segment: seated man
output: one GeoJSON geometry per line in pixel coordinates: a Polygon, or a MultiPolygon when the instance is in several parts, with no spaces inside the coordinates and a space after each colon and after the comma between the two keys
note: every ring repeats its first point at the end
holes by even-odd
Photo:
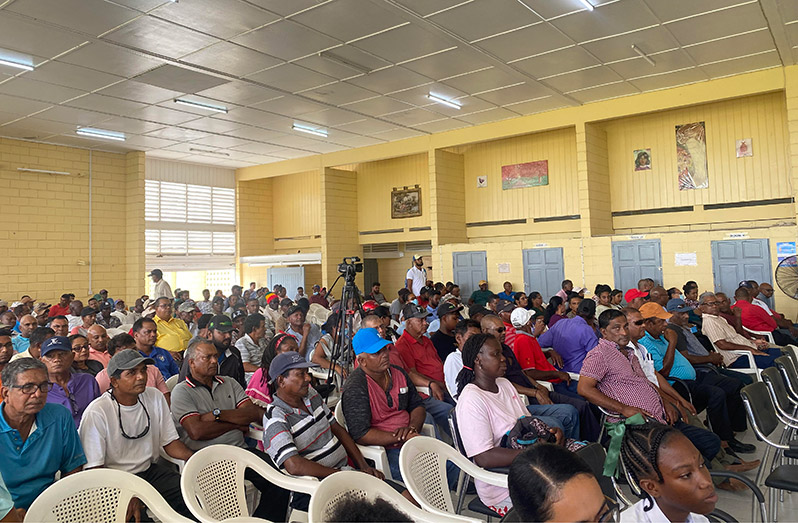
{"type": "Polygon", "coordinates": [[[48,326],[54,330],[55,335],[68,337],[69,335],[68,321],[65,316],[56,316],[51,318],[48,326]]]}
{"type": "MultiPolygon", "coordinates": [[[[236,347],[231,344],[233,327],[232,320],[225,315],[220,314],[213,317],[208,324],[208,332],[210,341],[212,341],[217,350],[219,357],[219,375],[228,376],[236,380],[242,387],[246,387],[245,373],[240,353],[236,347]]],[[[179,381],[183,381],[189,369],[187,363],[183,360],[181,367],[179,381]]]]}
{"type": "Polygon", "coordinates": [[[316,325],[305,322],[306,318],[306,311],[298,304],[291,304],[284,313],[284,317],[288,325],[285,332],[294,336],[297,340],[299,344],[299,353],[308,359],[316,345],[322,336],[320,328],[316,325]]]}
{"type": "Polygon", "coordinates": [[[419,434],[426,418],[423,402],[406,372],[400,368],[389,364],[388,349],[389,341],[380,337],[378,331],[372,328],[361,328],[355,335],[352,342],[358,365],[346,382],[341,397],[347,430],[354,440],[363,445],[385,446],[393,480],[402,481],[399,465],[399,456],[402,444],[409,439],[419,434]]]}
{"type": "Polygon", "coordinates": [[[86,336],[89,346],[89,359],[98,361],[106,368],[112,356],[108,349],[109,337],[105,328],[99,325],[92,325],[88,330],[86,336]]]}
{"type": "Polygon", "coordinates": [[[28,358],[41,359],[41,349],[42,345],[47,339],[51,338],[55,335],[53,330],[48,327],[36,327],[30,335],[30,343],[27,349],[21,353],[17,353],[12,356],[10,361],[15,361],[21,358],[28,358]]]}
{"type": "Polygon", "coordinates": [[[166,297],[160,297],[154,301],[155,311],[155,315],[153,318],[157,327],[157,337],[156,344],[171,353],[177,362],[180,360],[182,351],[186,348],[188,342],[192,337],[188,327],[183,320],[173,317],[173,311],[172,300],[166,297]]]}
{"type": "Polygon", "coordinates": [[[143,357],[152,359],[155,363],[155,367],[162,373],[164,380],[168,380],[170,377],[179,373],[179,368],[172,355],[169,351],[155,345],[158,335],[158,327],[154,320],[146,318],[139,318],[133,325],[131,331],[136,344],[136,348],[143,357]]]}
{"type": "MultiPolygon", "coordinates": [[[[754,298],[751,291],[745,287],[739,287],[735,292],[735,303],[731,309],[740,309],[741,313],[741,320],[744,328],[752,331],[765,332],[770,332],[776,345],[782,346],[798,343],[788,332],[786,333],[779,330],[779,326],[769,309],[762,308],[752,303],[754,298]]],[[[794,329],[791,324],[789,328],[794,329]]]]}
{"type": "Polygon", "coordinates": [[[38,325],[36,318],[33,315],[27,314],[21,317],[19,321],[19,334],[11,340],[14,346],[14,350],[18,353],[26,352],[30,346],[30,339],[31,335],[38,325]]]}
{"type": "Polygon", "coordinates": [[[781,350],[777,348],[769,348],[769,342],[762,340],[750,340],[739,334],[735,330],[726,320],[718,316],[719,302],[714,294],[706,291],[699,296],[699,306],[702,312],[702,331],[720,352],[725,365],[730,368],[743,368],[747,363],[747,359],[742,359],[739,355],[727,352],[733,350],[739,350],[751,352],[758,368],[762,369],[774,366],[774,360],[781,356],[781,350]]]}
{"type": "MultiPolygon", "coordinates": [[[[170,403],[171,395],[162,374],[155,365],[147,365],[147,379],[146,386],[155,388],[163,394],[168,404],[170,403]]],[[[108,343],[108,353],[114,353],[127,349],[136,350],[136,343],[132,336],[126,333],[115,335],[108,343]]],[[[101,368],[95,377],[101,394],[111,389],[110,380],[107,369],[101,368]]]]}
{"type": "Polygon", "coordinates": [[[555,391],[571,396],[578,397],[576,390],[576,381],[572,382],[570,375],[566,372],[557,370],[555,366],[546,358],[551,358],[552,362],[562,365],[562,359],[554,349],[548,351],[544,354],[536,338],[546,328],[542,317],[536,317],[535,311],[521,308],[517,308],[512,312],[511,320],[517,332],[517,336],[515,344],[512,348],[521,368],[528,377],[535,380],[543,380],[552,382],[555,391]]]}
{"type": "MultiPolygon", "coordinates": [[[[683,433],[691,441],[707,460],[711,461],[720,450],[721,445],[720,438],[707,430],[691,426],[681,420],[678,410],[668,401],[663,401],[658,388],[648,380],[635,355],[627,346],[629,342],[628,322],[622,312],[615,310],[607,310],[599,317],[599,326],[602,336],[596,347],[588,353],[583,364],[578,385],[578,393],[592,403],[628,418],[638,413],[653,418],[662,423],[669,422],[683,433]]],[[[609,421],[617,421],[619,418],[610,418],[609,421]]]]}
{"type": "Polygon", "coordinates": [[[11,340],[13,332],[10,328],[0,328],[0,373],[10,361],[15,354],[11,340]]]}
{"type": "Polygon", "coordinates": [[[0,472],[13,499],[15,507],[27,510],[36,497],[55,481],[55,475],[60,472],[62,477],[80,471],[87,462],[71,414],[61,406],[46,402],[48,392],[52,386],[48,378],[46,366],[35,358],[23,358],[6,365],[2,372],[2,396],[4,400],[0,407],[0,451],[3,457],[0,461],[0,472]]]}
{"type": "Polygon", "coordinates": [[[76,430],[80,423],[83,413],[90,403],[101,394],[97,382],[91,374],[72,372],[72,363],[74,356],[69,338],[57,336],[48,339],[42,344],[41,353],[41,360],[47,367],[49,380],[52,384],[52,389],[47,396],[47,402],[61,405],[71,412],[76,430]]]}
{"type": "MultiPolygon", "coordinates": [[[[258,450],[249,448],[244,440],[251,422],[261,423],[263,410],[252,403],[242,387],[233,379],[218,375],[218,354],[212,342],[195,337],[189,344],[183,357],[188,361],[189,369],[186,379],[175,387],[172,394],[171,412],[181,438],[189,449],[196,451],[213,444],[225,444],[247,449],[259,458],[272,465],[267,455],[258,450]]],[[[261,493],[260,504],[251,516],[278,522],[284,518],[288,504],[289,492],[273,485],[251,469],[246,469],[245,478],[252,482],[261,493]]]]}
{"type": "Polygon", "coordinates": [[[404,306],[402,313],[405,320],[405,328],[395,346],[404,363],[403,367],[416,387],[425,387],[429,389],[431,395],[422,394],[425,409],[434,417],[436,425],[449,435],[448,415],[455,403],[446,388],[442,362],[431,340],[424,335],[428,328],[426,308],[410,303],[404,306]]]}
{"type": "Polygon", "coordinates": [[[457,347],[454,332],[455,327],[460,319],[460,313],[463,309],[463,307],[450,302],[446,302],[438,305],[436,311],[436,315],[440,325],[438,330],[431,334],[430,338],[435,348],[440,359],[444,361],[448,355],[456,351],[457,347]]]}
{"type": "Polygon", "coordinates": [[[551,347],[563,358],[562,371],[580,373],[582,362],[589,351],[595,347],[598,341],[595,331],[592,326],[595,314],[596,304],[593,300],[583,300],[579,305],[576,316],[570,319],[558,321],[537,339],[541,347],[551,347]]]}
{"type": "MultiPolygon", "coordinates": [[[[260,366],[264,351],[274,336],[274,331],[267,326],[267,319],[257,311],[248,315],[244,321],[243,328],[243,335],[236,341],[235,346],[240,352],[244,369],[248,373],[255,373],[260,366]]],[[[248,301],[248,308],[251,303],[257,304],[257,299],[248,301]]],[[[270,319],[268,324],[272,325],[270,319]]]]}
{"type": "Polygon", "coordinates": [[[457,377],[463,367],[462,350],[465,343],[470,336],[481,333],[481,328],[479,323],[473,320],[470,319],[466,320],[460,320],[454,328],[454,334],[457,345],[457,349],[446,357],[444,364],[444,372],[447,389],[452,397],[456,399],[457,391],[457,377]]]}
{"type": "MultiPolygon", "coordinates": [[[[640,308],[640,312],[645,321],[646,334],[639,340],[653,358],[655,369],[673,384],[673,379],[679,379],[687,386],[696,410],[700,411],[706,408],[713,430],[721,439],[722,445],[738,453],[753,453],[756,449],[753,445],[745,444],[735,438],[734,431],[743,432],[747,427],[740,391],[743,385],[740,381],[710,372],[697,373],[686,357],[675,348],[678,336],[675,331],[666,328],[666,321],[671,319],[672,314],[665,311],[656,303],[647,303],[640,308]]],[[[687,316],[687,310],[679,313],[687,316]]]]}
{"type": "MultiPolygon", "coordinates": [[[[181,492],[179,474],[168,467],[157,463],[161,448],[171,457],[187,461],[193,452],[180,441],[166,401],[161,392],[146,386],[148,365],[154,365],[154,360],[142,356],[136,350],[123,350],[116,353],[109,362],[107,370],[110,377],[111,389],[89,405],[85,411],[79,429],[80,436],[87,459],[87,468],[104,467],[120,470],[137,475],[152,485],[173,509],[186,517],[193,517],[185,505],[181,492]]],[[[133,513],[140,508],[134,502],[133,513]]]]}

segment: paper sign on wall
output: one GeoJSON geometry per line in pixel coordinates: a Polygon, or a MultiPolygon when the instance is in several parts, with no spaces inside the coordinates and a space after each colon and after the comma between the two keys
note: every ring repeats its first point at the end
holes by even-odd
{"type": "Polygon", "coordinates": [[[498,266],[498,272],[501,273],[510,273],[510,263],[499,263],[498,266]]]}
{"type": "Polygon", "coordinates": [[[477,176],[477,188],[483,188],[487,187],[487,176],[485,175],[479,175],[481,176],[477,176]]]}
{"type": "Polygon", "coordinates": [[[681,253],[676,252],[675,255],[675,266],[697,266],[697,255],[695,252],[681,253]]]}
{"type": "Polygon", "coordinates": [[[784,259],[788,257],[796,255],[796,242],[777,242],[777,259],[779,263],[784,259]]]}
{"type": "Polygon", "coordinates": [[[745,239],[749,237],[749,234],[746,232],[735,232],[731,233],[727,233],[725,237],[725,239],[745,239]]]}

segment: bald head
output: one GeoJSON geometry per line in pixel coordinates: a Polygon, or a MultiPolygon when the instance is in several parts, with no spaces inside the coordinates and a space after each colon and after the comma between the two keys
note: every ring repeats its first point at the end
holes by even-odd
{"type": "Polygon", "coordinates": [[[745,287],[739,287],[735,292],[734,296],[736,301],[737,300],[742,300],[749,301],[751,294],[747,288],[745,287]]]}
{"type": "Polygon", "coordinates": [[[106,329],[100,325],[95,324],[87,329],[87,337],[90,348],[104,353],[107,349],[107,345],[109,340],[106,329]]]}
{"type": "Polygon", "coordinates": [[[502,320],[499,316],[491,314],[484,316],[480,322],[481,329],[484,334],[488,334],[497,339],[500,343],[504,343],[506,334],[506,329],[502,320]]]}
{"type": "Polygon", "coordinates": [[[37,321],[35,317],[29,314],[24,314],[19,320],[19,330],[22,337],[29,338],[34,329],[38,326],[37,321]]]}
{"type": "Polygon", "coordinates": [[[668,301],[668,294],[665,288],[661,286],[654,286],[650,291],[650,300],[664,307],[668,301]]]}

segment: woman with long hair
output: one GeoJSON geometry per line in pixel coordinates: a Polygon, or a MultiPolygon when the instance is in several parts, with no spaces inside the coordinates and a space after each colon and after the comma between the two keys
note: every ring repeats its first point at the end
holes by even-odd
{"type": "Polygon", "coordinates": [[[268,385],[268,372],[269,366],[277,354],[298,350],[298,344],[296,338],[289,334],[280,331],[269,343],[263,353],[260,365],[251,378],[247,387],[246,392],[254,404],[264,408],[273,401],[268,385]]]}
{"type": "Polygon", "coordinates": [[[551,297],[548,305],[545,311],[544,319],[548,327],[550,328],[558,321],[565,318],[566,304],[562,298],[558,296],[551,297]]]}

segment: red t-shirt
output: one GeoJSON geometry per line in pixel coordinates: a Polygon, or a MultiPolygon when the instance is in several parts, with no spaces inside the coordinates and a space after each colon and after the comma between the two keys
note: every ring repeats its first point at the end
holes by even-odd
{"type": "Polygon", "coordinates": [[[60,304],[55,304],[49,309],[48,317],[53,317],[61,315],[65,316],[69,314],[69,308],[60,306],[60,304]]]}
{"type": "MultiPolygon", "coordinates": [[[[388,393],[391,398],[391,406],[388,405],[386,391],[370,377],[366,376],[371,414],[371,427],[393,433],[396,429],[409,426],[410,418],[410,411],[399,408],[399,394],[407,394],[408,384],[404,374],[394,367],[390,367],[392,386],[388,393]]],[[[387,447],[392,448],[401,446],[401,442],[387,447]]]]}
{"type": "Polygon", "coordinates": [[[778,327],[776,323],[773,319],[764,309],[745,300],[738,300],[733,307],[737,308],[741,310],[741,318],[743,326],[751,330],[772,332],[778,327]]]}
{"type": "Polygon", "coordinates": [[[516,330],[510,323],[504,323],[505,331],[505,344],[511,347],[514,347],[515,340],[517,335],[516,330]]]}
{"type": "Polygon", "coordinates": [[[442,362],[432,342],[428,337],[424,336],[418,341],[406,332],[405,330],[395,344],[397,350],[403,361],[402,367],[407,370],[415,368],[417,372],[433,380],[441,382],[445,382],[443,367],[442,362]]]}
{"type": "MultiPolygon", "coordinates": [[[[523,371],[529,369],[534,369],[542,371],[558,371],[546,358],[537,340],[533,337],[522,332],[517,334],[513,347],[513,351],[523,371]]],[[[553,383],[558,383],[562,380],[557,379],[555,380],[549,380],[553,383]]]]}

